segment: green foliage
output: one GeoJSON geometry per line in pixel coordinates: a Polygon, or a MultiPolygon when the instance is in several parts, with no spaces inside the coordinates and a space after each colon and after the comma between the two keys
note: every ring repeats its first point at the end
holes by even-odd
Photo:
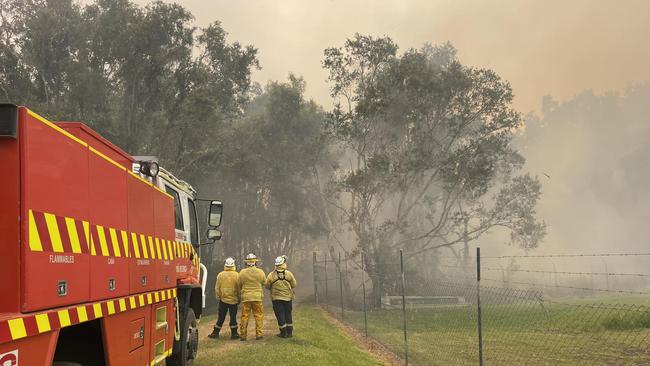
{"type": "Polygon", "coordinates": [[[9,1],[1,3],[0,12],[2,35],[0,39],[0,57],[3,66],[0,71],[1,100],[27,105],[54,120],[83,120],[132,154],[158,155],[166,166],[191,179],[214,153],[213,143],[218,140],[225,121],[240,115],[249,98],[251,85],[250,71],[259,66],[255,47],[226,42],[226,33],[217,21],[201,31],[192,25],[193,16],[180,5],[154,2],[142,8],[127,0],[98,0],[83,7],[72,0],[28,1],[9,1]]]}
{"type": "Polygon", "coordinates": [[[229,197],[228,210],[229,220],[225,222],[228,240],[223,250],[224,255],[244,256],[246,252],[252,251],[268,262],[280,254],[292,254],[294,250],[308,245],[313,238],[323,234],[323,228],[319,217],[317,189],[314,189],[313,169],[320,164],[327,142],[321,138],[325,114],[320,107],[303,97],[304,80],[291,75],[287,83],[270,82],[261,94],[253,99],[239,119],[228,130],[229,136],[221,145],[220,168],[204,178],[213,183],[205,188],[210,194],[221,197],[229,197]]]}

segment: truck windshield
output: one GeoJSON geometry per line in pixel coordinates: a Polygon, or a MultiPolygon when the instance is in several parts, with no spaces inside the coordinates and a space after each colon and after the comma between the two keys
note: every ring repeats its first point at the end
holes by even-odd
{"type": "Polygon", "coordinates": [[[195,246],[199,245],[198,230],[198,224],[196,210],[195,205],[193,200],[188,198],[189,215],[190,227],[190,234],[191,244],[195,246]]]}
{"type": "Polygon", "coordinates": [[[184,230],[182,211],[178,192],[169,186],[165,186],[165,190],[169,195],[173,196],[174,202],[174,207],[175,227],[178,230],[184,230]]]}

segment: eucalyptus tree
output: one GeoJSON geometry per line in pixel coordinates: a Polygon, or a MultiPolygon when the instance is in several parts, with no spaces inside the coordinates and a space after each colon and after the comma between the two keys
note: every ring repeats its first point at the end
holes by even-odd
{"type": "Polygon", "coordinates": [[[535,248],[545,235],[545,224],[536,218],[535,207],[541,193],[538,178],[517,174],[525,160],[511,145],[512,138],[522,126],[522,118],[511,106],[513,95],[510,85],[491,70],[464,66],[459,61],[454,48],[449,44],[412,49],[398,55],[398,47],[389,37],[375,38],[357,34],[342,47],[326,49],[323,65],[328,70],[332,96],[337,104],[329,119],[329,133],[351,157],[352,164],[342,166],[330,185],[329,202],[337,208],[356,237],[357,249],[364,257],[377,301],[380,294],[390,289],[394,282],[384,273],[395,260],[397,250],[403,248],[412,256],[438,248],[449,248],[453,254],[467,259],[469,243],[496,228],[508,229],[513,243],[528,249],[535,248]]]}

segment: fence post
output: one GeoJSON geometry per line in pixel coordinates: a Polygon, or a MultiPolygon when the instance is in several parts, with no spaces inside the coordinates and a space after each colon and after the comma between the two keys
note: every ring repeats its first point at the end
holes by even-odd
{"type": "Polygon", "coordinates": [[[329,303],[328,288],[329,276],[327,268],[328,257],[328,253],[326,253],[325,256],[324,264],[325,278],[325,297],[324,302],[325,300],[325,305],[327,312],[329,309],[329,303]]]}
{"type": "Polygon", "coordinates": [[[404,269],[403,256],[403,252],[400,248],[400,264],[402,291],[402,309],[403,323],[404,341],[405,363],[408,366],[408,344],[407,325],[406,315],[405,292],[405,278],[404,269]]]}
{"type": "Polygon", "coordinates": [[[338,256],[338,266],[339,282],[340,296],[341,316],[341,320],[344,320],[344,305],[343,292],[342,267],[341,254],[339,251],[338,256]]]}
{"type": "MultiPolygon", "coordinates": [[[[349,286],[349,282],[348,282],[344,290],[344,294],[346,301],[346,305],[350,305],[350,294],[349,290],[350,290],[349,286]]],[[[347,281],[349,281],[349,277],[348,258],[348,253],[344,253],[345,261],[345,271],[344,273],[347,281]]]]}
{"type": "Polygon", "coordinates": [[[361,267],[362,283],[363,301],[364,323],[365,336],[368,337],[368,333],[367,312],[366,298],[365,277],[365,271],[364,256],[362,252],[361,257],[361,267]]]}
{"type": "Polygon", "coordinates": [[[479,365],[483,366],[483,347],[482,324],[482,312],[481,303],[480,286],[481,276],[480,253],[480,247],[476,247],[477,265],[477,279],[476,283],[477,293],[477,307],[478,335],[479,359],[479,365]]]}
{"type": "Polygon", "coordinates": [[[313,276],[314,290],[315,302],[317,306],[319,304],[318,297],[318,286],[317,265],[317,256],[316,252],[313,252],[313,276]]]}

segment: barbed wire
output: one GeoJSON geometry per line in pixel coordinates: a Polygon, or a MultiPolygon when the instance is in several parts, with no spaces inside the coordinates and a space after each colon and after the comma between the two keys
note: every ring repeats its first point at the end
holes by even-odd
{"type": "Polygon", "coordinates": [[[536,255],[517,255],[495,256],[481,256],[481,259],[497,259],[520,258],[567,258],[590,257],[619,257],[642,256],[650,256],[650,252],[641,252],[639,253],[599,253],[577,254],[558,254],[536,255]]]}
{"type": "Polygon", "coordinates": [[[632,294],[637,295],[650,295],[650,292],[639,291],[623,290],[617,290],[594,288],[590,288],[580,287],[565,285],[554,285],[535,283],[531,283],[515,281],[511,281],[499,280],[487,278],[482,278],[481,281],[488,281],[500,283],[521,285],[553,288],[574,289],[572,290],[590,291],[614,293],[632,294]]]}
{"type": "Polygon", "coordinates": [[[582,272],[560,271],[552,271],[536,270],[518,269],[496,268],[483,267],[481,270],[492,271],[503,271],[514,272],[535,273],[550,274],[573,275],[588,275],[611,276],[618,276],[641,277],[650,277],[650,274],[630,273],[603,272],[582,272]]]}

